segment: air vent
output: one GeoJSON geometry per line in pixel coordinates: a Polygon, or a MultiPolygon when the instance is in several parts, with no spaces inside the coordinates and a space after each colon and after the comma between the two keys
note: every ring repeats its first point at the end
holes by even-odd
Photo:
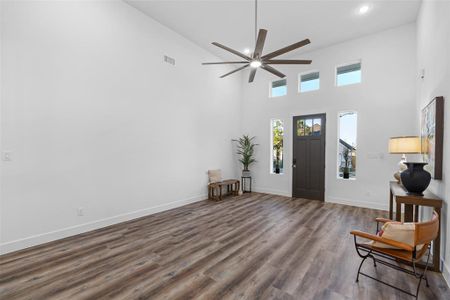
{"type": "Polygon", "coordinates": [[[164,62],[171,64],[171,65],[175,65],[175,59],[171,57],[164,55],[164,62]]]}

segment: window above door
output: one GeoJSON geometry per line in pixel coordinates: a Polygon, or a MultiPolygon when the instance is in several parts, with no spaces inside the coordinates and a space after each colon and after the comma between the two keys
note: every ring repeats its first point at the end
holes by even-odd
{"type": "Polygon", "coordinates": [[[320,136],[321,134],[321,118],[309,118],[305,119],[301,119],[297,120],[297,128],[296,133],[297,131],[297,136],[320,136]]]}

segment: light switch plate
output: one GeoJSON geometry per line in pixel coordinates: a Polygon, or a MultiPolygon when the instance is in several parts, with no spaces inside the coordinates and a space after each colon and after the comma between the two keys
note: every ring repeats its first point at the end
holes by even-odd
{"type": "Polygon", "coordinates": [[[370,159],[382,159],[384,158],[384,154],[380,152],[371,152],[367,154],[367,158],[370,159]]]}

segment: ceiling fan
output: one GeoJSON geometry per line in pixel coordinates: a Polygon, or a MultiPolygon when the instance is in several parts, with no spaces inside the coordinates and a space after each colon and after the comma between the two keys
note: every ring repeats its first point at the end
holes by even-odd
{"type": "Polygon", "coordinates": [[[250,66],[252,68],[249,77],[249,83],[253,82],[257,69],[261,68],[281,78],[287,77],[285,75],[274,68],[270,65],[285,64],[311,64],[312,60],[294,60],[272,59],[281,55],[304,46],[309,44],[311,40],[306,39],[275,51],[265,55],[262,55],[262,53],[267,33],[267,29],[261,29],[257,32],[257,0],[255,0],[255,37],[256,43],[254,53],[247,55],[216,42],[211,43],[216,46],[232,53],[244,59],[243,61],[214,62],[202,63],[204,65],[227,64],[242,64],[244,65],[219,77],[223,78],[234,73],[242,70],[250,66]]]}

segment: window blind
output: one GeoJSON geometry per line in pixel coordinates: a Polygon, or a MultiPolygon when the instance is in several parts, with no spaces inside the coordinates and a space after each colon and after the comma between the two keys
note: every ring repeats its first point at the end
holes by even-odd
{"type": "Polygon", "coordinates": [[[312,72],[314,73],[304,74],[306,75],[301,75],[301,81],[303,82],[313,80],[319,79],[319,72],[312,72]]]}
{"type": "Polygon", "coordinates": [[[279,87],[286,86],[286,79],[281,79],[283,80],[280,80],[272,82],[272,88],[276,88],[279,87]]]}
{"type": "Polygon", "coordinates": [[[337,69],[337,75],[343,74],[347,73],[361,70],[361,63],[357,63],[353,64],[339,67],[337,69]]]}

